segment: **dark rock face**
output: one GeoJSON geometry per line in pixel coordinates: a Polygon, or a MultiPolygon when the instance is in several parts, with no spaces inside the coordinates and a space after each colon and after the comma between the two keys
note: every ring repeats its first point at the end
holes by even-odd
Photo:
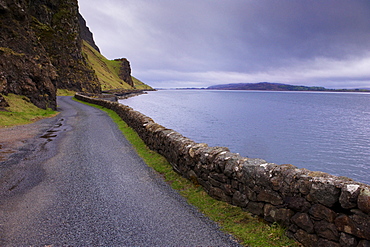
{"type": "Polygon", "coordinates": [[[80,34],[80,27],[78,17],[79,13],[77,0],[33,0],[30,8],[30,12],[32,16],[32,27],[39,39],[41,43],[45,48],[50,58],[52,63],[56,68],[58,75],[56,88],[68,89],[76,91],[96,93],[100,93],[100,84],[93,70],[87,66],[87,63],[82,54],[82,40],[80,34]]]}
{"type": "MultiPolygon", "coordinates": [[[[7,85],[7,81],[5,77],[2,74],[4,73],[0,73],[0,93],[2,92],[4,93],[6,89],[7,85]]],[[[8,107],[9,105],[1,94],[0,95],[0,111],[1,109],[1,108],[8,107]]]]}
{"type": "Polygon", "coordinates": [[[56,88],[96,93],[100,92],[100,85],[93,70],[88,67],[81,52],[81,46],[80,29],[78,21],[78,5],[76,0],[0,0],[0,100],[0,104],[7,105],[2,96],[11,93],[27,96],[37,107],[56,109],[56,88]]]}
{"type": "Polygon", "coordinates": [[[120,71],[119,76],[122,80],[123,80],[128,84],[133,87],[134,87],[134,83],[131,76],[131,70],[130,63],[126,58],[122,58],[120,59],[115,59],[115,61],[120,61],[121,63],[120,71]]]}
{"type": "Polygon", "coordinates": [[[37,37],[31,28],[29,24],[31,18],[28,13],[29,9],[26,1],[0,0],[0,26],[1,30],[0,43],[0,95],[11,93],[28,96],[33,104],[41,108],[49,107],[55,109],[56,107],[56,81],[57,75],[55,67],[52,64],[44,48],[39,42],[37,37]]]}
{"type": "Polygon", "coordinates": [[[96,50],[100,53],[100,49],[99,48],[96,44],[94,40],[93,35],[89,28],[88,28],[85,20],[81,14],[78,14],[79,23],[80,29],[80,34],[82,39],[86,41],[96,50]]]}

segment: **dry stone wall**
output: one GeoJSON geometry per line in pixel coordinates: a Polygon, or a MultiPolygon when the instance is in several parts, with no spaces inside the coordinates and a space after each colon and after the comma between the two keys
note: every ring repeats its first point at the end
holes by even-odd
{"type": "Polygon", "coordinates": [[[370,185],[359,183],[345,177],[337,177],[321,172],[315,172],[304,169],[300,169],[290,164],[280,165],[267,162],[261,159],[246,158],[231,152],[226,147],[211,147],[203,143],[197,143],[172,130],[155,123],[152,119],[138,112],[127,106],[114,102],[92,98],[78,94],[76,98],[114,110],[123,120],[139,134],[148,147],[164,156],[178,173],[203,187],[212,197],[240,207],[245,210],[264,218],[267,222],[277,222],[286,227],[288,236],[294,238],[305,246],[332,246],[361,247],[370,246],[370,185]]]}

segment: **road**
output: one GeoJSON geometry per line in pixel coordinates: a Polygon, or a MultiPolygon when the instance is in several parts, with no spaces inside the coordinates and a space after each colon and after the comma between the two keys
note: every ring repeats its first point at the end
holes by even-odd
{"type": "Polygon", "coordinates": [[[108,116],[100,110],[74,101],[69,97],[58,97],[58,105],[61,113],[55,118],[50,120],[51,128],[35,141],[32,149],[17,163],[11,165],[23,173],[17,181],[0,199],[0,246],[205,246],[238,246],[231,237],[221,232],[215,224],[201,214],[173,190],[150,168],[144,163],[108,116]]]}

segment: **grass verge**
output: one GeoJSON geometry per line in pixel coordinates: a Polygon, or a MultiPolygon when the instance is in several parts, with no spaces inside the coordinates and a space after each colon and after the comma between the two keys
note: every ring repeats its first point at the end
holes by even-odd
{"type": "Polygon", "coordinates": [[[74,96],[76,93],[77,92],[66,89],[57,89],[57,96],[74,96]]]}
{"type": "Polygon", "coordinates": [[[32,104],[28,98],[24,96],[15,95],[10,93],[8,96],[3,96],[10,106],[5,108],[5,111],[0,111],[0,128],[5,127],[28,124],[41,119],[56,116],[57,112],[50,109],[45,110],[39,108],[32,104]]]}
{"type": "Polygon", "coordinates": [[[149,149],[133,129],[128,126],[115,112],[106,108],[96,105],[80,101],[74,98],[77,101],[100,109],[106,112],[114,121],[127,139],[134,147],[139,155],[145,162],[148,165],[164,176],[165,180],[184,197],[188,200],[188,202],[196,207],[205,215],[219,224],[222,230],[231,234],[241,242],[241,244],[248,246],[278,246],[282,247],[295,246],[300,246],[299,244],[285,236],[285,229],[276,224],[269,224],[260,218],[252,216],[251,214],[227,203],[216,200],[211,197],[199,186],[194,185],[193,183],[174,172],[171,166],[164,157],[149,149]]]}

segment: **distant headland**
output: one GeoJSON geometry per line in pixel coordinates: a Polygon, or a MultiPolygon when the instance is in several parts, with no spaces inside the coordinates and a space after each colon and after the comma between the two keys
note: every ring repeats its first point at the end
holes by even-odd
{"type": "Polygon", "coordinates": [[[301,86],[285,84],[278,83],[262,82],[257,83],[236,83],[226,84],[214,85],[203,89],[220,90],[253,90],[276,91],[318,91],[339,92],[370,92],[370,89],[329,89],[322,87],[310,86],[301,86]]]}

